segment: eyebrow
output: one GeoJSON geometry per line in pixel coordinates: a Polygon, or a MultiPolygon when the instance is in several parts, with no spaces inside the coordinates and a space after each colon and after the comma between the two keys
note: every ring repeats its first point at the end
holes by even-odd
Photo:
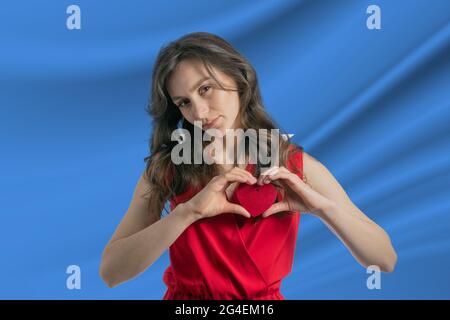
{"type": "MultiPolygon", "coordinates": [[[[198,86],[203,82],[206,80],[210,79],[210,77],[209,76],[205,76],[195,83],[195,85],[188,91],[190,92],[194,91],[196,88],[198,86]]],[[[172,98],[173,103],[174,102],[179,99],[183,97],[180,96],[176,96],[172,98]]]]}

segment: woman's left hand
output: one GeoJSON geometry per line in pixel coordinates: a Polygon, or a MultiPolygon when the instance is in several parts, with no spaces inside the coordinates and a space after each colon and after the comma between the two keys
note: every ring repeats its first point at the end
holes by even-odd
{"type": "Polygon", "coordinates": [[[264,218],[276,213],[287,211],[311,213],[320,216],[322,212],[332,205],[332,201],[322,195],[313,189],[296,174],[283,167],[272,167],[258,178],[258,184],[266,184],[276,180],[284,187],[282,192],[283,200],[274,204],[262,214],[264,218]]]}

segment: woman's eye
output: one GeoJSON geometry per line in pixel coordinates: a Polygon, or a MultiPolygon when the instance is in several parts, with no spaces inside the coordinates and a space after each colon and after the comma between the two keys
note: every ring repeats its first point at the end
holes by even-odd
{"type": "MultiPolygon", "coordinates": [[[[206,85],[199,88],[200,95],[202,95],[209,90],[212,86],[210,85],[206,85]]],[[[185,105],[186,104],[190,103],[185,101],[183,101],[177,105],[179,108],[183,108],[185,105]]]]}
{"type": "Polygon", "coordinates": [[[187,102],[183,101],[179,104],[178,105],[179,109],[180,108],[184,107],[184,104],[187,102]]]}
{"type": "Polygon", "coordinates": [[[200,92],[203,93],[207,91],[212,87],[208,85],[206,85],[200,88],[200,92]]]}

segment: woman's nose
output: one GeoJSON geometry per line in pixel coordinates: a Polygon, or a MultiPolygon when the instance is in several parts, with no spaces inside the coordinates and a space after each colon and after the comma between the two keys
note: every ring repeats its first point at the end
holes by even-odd
{"type": "Polygon", "coordinates": [[[203,102],[198,102],[192,103],[192,115],[194,119],[192,120],[197,121],[202,121],[202,119],[206,119],[209,111],[209,109],[206,103],[206,102],[201,101],[203,102]]]}

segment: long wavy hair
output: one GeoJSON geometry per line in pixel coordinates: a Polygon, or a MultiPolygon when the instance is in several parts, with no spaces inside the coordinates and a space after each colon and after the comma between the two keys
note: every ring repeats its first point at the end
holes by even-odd
{"type": "MultiPolygon", "coordinates": [[[[180,142],[170,140],[172,132],[178,128],[186,129],[193,136],[194,125],[185,120],[179,109],[173,102],[166,88],[167,81],[179,63],[185,59],[197,59],[202,62],[210,76],[222,90],[237,90],[240,103],[238,117],[241,121],[240,126],[243,130],[252,128],[256,130],[261,129],[280,129],[265,110],[260,93],[256,72],[249,62],[235,49],[228,42],[216,35],[204,32],[196,32],[185,35],[161,48],[156,59],[152,75],[151,96],[147,110],[152,119],[152,133],[149,145],[151,154],[143,159],[146,163],[145,176],[150,185],[149,194],[149,212],[161,215],[167,201],[174,196],[184,192],[188,186],[201,187],[208,183],[210,179],[219,173],[219,167],[214,164],[181,164],[175,165],[171,160],[171,152],[173,147],[180,142]],[[225,88],[213,74],[212,67],[217,68],[234,80],[237,85],[237,89],[225,88]]],[[[290,139],[283,139],[280,133],[279,144],[279,164],[284,165],[291,151],[288,147],[291,143],[290,139]]],[[[256,166],[256,175],[258,175],[261,167],[258,162],[256,166]]],[[[269,147],[272,139],[269,134],[267,138],[269,147]]],[[[250,152],[245,148],[246,156],[250,152]]]]}

